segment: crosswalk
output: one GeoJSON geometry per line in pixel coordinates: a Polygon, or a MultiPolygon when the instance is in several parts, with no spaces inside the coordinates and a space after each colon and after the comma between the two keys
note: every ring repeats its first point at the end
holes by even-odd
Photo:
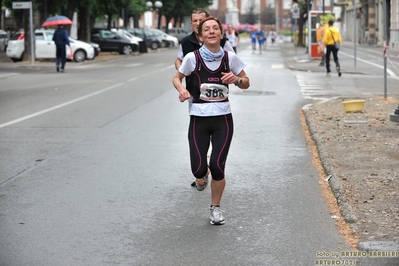
{"type": "Polygon", "coordinates": [[[327,82],[319,77],[314,77],[315,73],[297,72],[293,72],[296,76],[298,84],[300,88],[301,93],[304,98],[314,100],[320,101],[329,99],[339,95],[333,95],[334,91],[327,82]]]}

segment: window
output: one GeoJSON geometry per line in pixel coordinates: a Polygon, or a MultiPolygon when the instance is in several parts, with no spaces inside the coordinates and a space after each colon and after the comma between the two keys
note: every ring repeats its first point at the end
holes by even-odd
{"type": "Polygon", "coordinates": [[[101,32],[102,38],[107,39],[113,39],[115,36],[112,32],[108,31],[103,31],[101,32]]]}
{"type": "Polygon", "coordinates": [[[40,33],[35,33],[35,39],[38,40],[45,40],[44,35],[43,33],[39,32],[40,33]]]}
{"type": "Polygon", "coordinates": [[[53,38],[53,32],[46,32],[46,36],[48,41],[51,41],[53,38]]]}

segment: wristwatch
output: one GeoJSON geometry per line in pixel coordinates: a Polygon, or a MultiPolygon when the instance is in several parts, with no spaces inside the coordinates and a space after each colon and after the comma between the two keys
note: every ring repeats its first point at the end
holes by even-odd
{"type": "Polygon", "coordinates": [[[238,79],[236,83],[235,82],[235,86],[238,86],[242,84],[242,80],[239,76],[238,79]]]}

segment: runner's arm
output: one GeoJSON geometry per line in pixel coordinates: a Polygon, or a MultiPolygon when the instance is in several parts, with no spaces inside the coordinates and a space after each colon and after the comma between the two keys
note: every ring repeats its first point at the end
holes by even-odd
{"type": "Polygon", "coordinates": [[[182,62],[183,61],[179,58],[176,58],[175,63],[175,67],[177,71],[180,67],[182,62]]]}
{"type": "Polygon", "coordinates": [[[178,71],[182,63],[183,57],[184,57],[183,53],[183,49],[181,44],[180,43],[179,48],[178,55],[175,61],[175,67],[177,71],[178,71]]]}
{"type": "Polygon", "coordinates": [[[179,93],[179,101],[182,102],[190,98],[190,94],[184,86],[183,87],[182,81],[185,76],[185,75],[177,71],[172,81],[174,86],[179,93]]]}

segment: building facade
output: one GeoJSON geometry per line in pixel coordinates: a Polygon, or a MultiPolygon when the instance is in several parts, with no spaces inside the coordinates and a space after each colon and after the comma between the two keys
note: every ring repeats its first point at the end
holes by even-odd
{"type": "MultiPolygon", "coordinates": [[[[331,10],[335,15],[336,21],[335,26],[339,28],[343,39],[347,41],[355,41],[360,44],[368,44],[372,45],[383,46],[385,40],[388,47],[393,50],[399,51],[399,0],[312,0],[312,10],[322,10],[323,6],[327,10],[331,10]]],[[[267,7],[276,8],[276,18],[277,22],[276,29],[290,29],[289,21],[291,16],[290,9],[292,2],[291,0],[214,0],[210,9],[213,15],[218,16],[223,21],[225,16],[232,5],[236,6],[240,17],[247,14],[251,11],[258,15],[264,12],[267,7]]]]}
{"type": "Polygon", "coordinates": [[[340,27],[343,39],[349,41],[355,41],[360,44],[367,44],[381,46],[385,44],[391,49],[399,52],[399,0],[384,0],[370,0],[357,0],[351,1],[339,0],[334,3],[334,12],[341,22],[340,23],[340,27]]]}

